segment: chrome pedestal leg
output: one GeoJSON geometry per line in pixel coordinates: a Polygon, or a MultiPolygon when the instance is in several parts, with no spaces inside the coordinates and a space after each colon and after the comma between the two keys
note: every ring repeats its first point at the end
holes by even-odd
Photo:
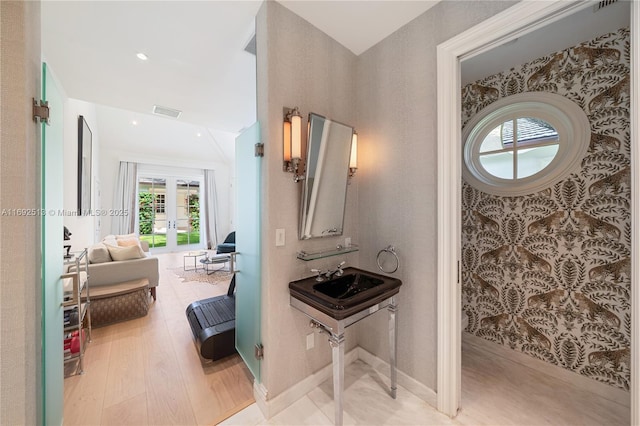
{"type": "Polygon", "coordinates": [[[397,323],[396,319],[397,307],[395,303],[395,298],[393,298],[392,303],[388,306],[389,316],[389,333],[390,355],[390,389],[392,398],[396,400],[397,382],[397,369],[396,371],[397,363],[397,323]]]}
{"type": "Polygon", "coordinates": [[[333,376],[333,381],[335,420],[335,426],[341,426],[343,423],[343,402],[344,380],[344,335],[335,336],[330,334],[329,340],[332,350],[333,376]]]}

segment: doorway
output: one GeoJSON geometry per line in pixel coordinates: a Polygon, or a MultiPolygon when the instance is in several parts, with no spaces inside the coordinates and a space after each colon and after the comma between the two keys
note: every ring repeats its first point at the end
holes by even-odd
{"type": "Polygon", "coordinates": [[[142,240],[147,242],[151,248],[158,252],[168,252],[188,250],[202,247],[203,233],[201,208],[200,203],[201,198],[202,178],[180,176],[180,177],[155,176],[143,174],[138,177],[138,197],[136,230],[142,240]]]}
{"type": "MultiPolygon", "coordinates": [[[[573,13],[594,4],[557,2],[541,4],[527,2],[516,5],[500,14],[438,46],[438,163],[449,165],[438,170],[438,250],[441,255],[438,261],[438,409],[453,417],[460,407],[461,371],[461,318],[460,314],[461,296],[458,279],[460,251],[461,147],[461,122],[459,113],[461,109],[460,84],[460,61],[475,56],[573,13]]],[[[637,292],[632,294],[631,308],[633,321],[631,344],[632,372],[631,384],[632,424],[637,422],[639,417],[638,396],[638,358],[638,314],[639,298],[637,292]]],[[[640,19],[640,10],[632,3],[631,43],[634,53],[638,51],[638,35],[633,29],[637,27],[640,19]]],[[[637,232],[637,216],[633,214],[632,252],[636,252],[638,247],[637,232]]],[[[638,59],[632,55],[631,80],[637,79],[638,59]]],[[[637,136],[637,117],[631,116],[632,142],[637,136]]],[[[637,104],[638,92],[637,87],[631,95],[632,112],[637,104]]],[[[638,271],[635,262],[632,266],[632,282],[636,282],[638,271]]],[[[632,211],[637,211],[638,197],[634,191],[632,211]]],[[[632,187],[637,182],[636,172],[632,166],[632,187]]],[[[632,151],[632,164],[638,164],[638,154],[632,151]]]]}

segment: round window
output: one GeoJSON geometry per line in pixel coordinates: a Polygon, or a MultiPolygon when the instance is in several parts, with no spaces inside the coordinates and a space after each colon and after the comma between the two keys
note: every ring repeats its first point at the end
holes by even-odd
{"type": "Polygon", "coordinates": [[[540,92],[528,92],[507,97],[497,101],[481,111],[468,122],[463,132],[464,148],[464,161],[463,176],[468,183],[482,191],[499,195],[522,195],[540,191],[565,177],[578,166],[589,146],[590,134],[589,121],[582,109],[575,103],[559,95],[540,92]]]}

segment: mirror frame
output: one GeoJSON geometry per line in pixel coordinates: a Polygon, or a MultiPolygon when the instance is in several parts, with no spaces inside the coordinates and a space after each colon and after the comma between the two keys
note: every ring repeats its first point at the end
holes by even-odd
{"type": "MultiPolygon", "coordinates": [[[[307,125],[307,140],[305,170],[301,195],[298,239],[303,240],[343,235],[347,196],[347,188],[349,181],[349,167],[354,127],[345,124],[328,118],[316,113],[309,113],[307,125]],[[312,161],[315,146],[314,142],[321,143],[322,139],[316,142],[316,138],[312,138],[314,121],[319,122],[320,120],[345,127],[351,130],[348,141],[345,141],[347,150],[346,160],[344,166],[344,197],[342,201],[342,217],[339,230],[337,227],[323,231],[320,235],[315,235],[311,233],[307,235],[305,232],[308,211],[311,195],[314,189],[317,191],[321,182],[310,179],[310,170],[314,170],[314,166],[318,161],[317,157],[312,161]],[[309,187],[312,180],[313,186],[309,187]]],[[[320,148],[315,149],[317,152],[320,148]]],[[[341,172],[340,168],[337,172],[341,172]]]]}

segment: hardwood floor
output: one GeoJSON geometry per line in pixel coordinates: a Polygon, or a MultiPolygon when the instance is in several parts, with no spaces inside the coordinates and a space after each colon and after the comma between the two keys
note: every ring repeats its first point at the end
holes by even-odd
{"type": "Polygon", "coordinates": [[[157,289],[157,302],[150,301],[149,313],[145,317],[95,329],[86,353],[84,374],[67,378],[64,383],[64,425],[182,425],[211,424],[219,421],[254,402],[252,387],[253,378],[238,354],[215,362],[201,362],[185,314],[186,307],[193,301],[226,293],[229,282],[214,284],[199,282],[183,282],[168,269],[182,267],[184,259],[180,253],[158,255],[160,266],[160,284],[157,289]]]}

